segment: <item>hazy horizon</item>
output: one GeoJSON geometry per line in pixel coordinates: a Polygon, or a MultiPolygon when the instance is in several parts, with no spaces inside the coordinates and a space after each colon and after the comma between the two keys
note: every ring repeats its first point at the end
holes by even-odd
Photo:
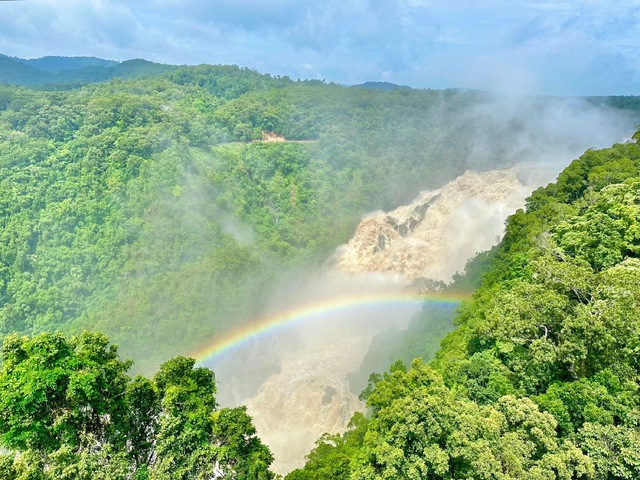
{"type": "Polygon", "coordinates": [[[510,2],[495,0],[472,6],[460,1],[394,0],[375,2],[362,0],[297,2],[293,0],[279,0],[266,4],[252,0],[233,2],[226,0],[211,2],[160,0],[133,2],[106,0],[56,2],[52,0],[25,0],[16,2],[0,2],[0,53],[21,58],[39,58],[45,56],[91,56],[119,61],[136,58],[174,65],[215,64],[234,64],[266,73],[304,79],[318,79],[348,85],[372,81],[385,81],[417,88],[469,88],[502,92],[569,96],[632,95],[640,91],[640,6],[631,0],[607,1],[572,0],[561,2],[524,1],[510,2]]]}

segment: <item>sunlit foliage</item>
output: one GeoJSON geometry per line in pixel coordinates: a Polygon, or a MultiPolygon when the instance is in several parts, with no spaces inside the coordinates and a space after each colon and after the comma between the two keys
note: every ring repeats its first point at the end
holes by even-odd
{"type": "Polygon", "coordinates": [[[41,334],[31,338],[12,335],[4,340],[0,373],[0,444],[5,450],[0,460],[0,476],[7,480],[28,478],[49,479],[197,479],[212,478],[216,470],[229,478],[268,479],[274,477],[267,469],[273,460],[271,453],[255,435],[255,430],[244,408],[218,408],[214,375],[209,369],[195,367],[193,359],[178,357],[164,363],[152,381],[139,376],[132,380],[126,372],[131,364],[120,360],[115,349],[102,334],[86,332],[69,340],[60,334],[41,334]]]}
{"type": "Polygon", "coordinates": [[[599,151],[588,151],[560,174],[557,182],[533,193],[525,211],[519,211],[507,221],[507,235],[493,255],[482,284],[458,317],[459,328],[447,336],[431,367],[415,361],[409,370],[396,363],[387,374],[373,375],[363,395],[370,409],[371,419],[336,438],[319,440],[304,468],[292,472],[287,478],[316,479],[319,472],[330,472],[333,461],[339,474],[323,478],[564,479],[631,479],[639,476],[640,356],[640,256],[638,252],[640,220],[640,146],[630,143],[599,151]]]}

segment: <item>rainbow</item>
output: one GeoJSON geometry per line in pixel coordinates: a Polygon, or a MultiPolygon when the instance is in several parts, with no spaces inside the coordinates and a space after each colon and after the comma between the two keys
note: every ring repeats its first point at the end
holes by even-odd
{"type": "Polygon", "coordinates": [[[362,314],[367,313],[378,313],[387,311],[391,313],[410,308],[416,311],[425,304],[443,308],[455,308],[463,301],[469,299],[468,295],[445,295],[437,294],[426,296],[418,296],[406,293],[383,294],[379,293],[364,295],[347,295],[328,299],[318,302],[302,304],[276,314],[266,316],[252,322],[247,322],[236,328],[215,336],[212,340],[195,351],[191,355],[199,363],[211,363],[251,340],[282,330],[293,325],[313,321],[331,315],[354,313],[362,314]]]}

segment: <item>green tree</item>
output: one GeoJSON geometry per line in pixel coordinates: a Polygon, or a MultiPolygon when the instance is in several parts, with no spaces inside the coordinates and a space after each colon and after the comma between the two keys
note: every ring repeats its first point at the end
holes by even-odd
{"type": "Polygon", "coordinates": [[[227,476],[245,480],[265,480],[273,478],[273,474],[268,469],[273,461],[273,456],[269,450],[256,435],[256,431],[252,423],[251,418],[246,412],[246,406],[234,408],[224,408],[217,411],[213,414],[213,423],[212,427],[213,441],[216,452],[216,458],[222,470],[227,472],[227,476]]]}
{"type": "Polygon", "coordinates": [[[68,341],[60,334],[43,334],[31,339],[15,335],[5,338],[2,351],[2,368],[0,372],[0,430],[3,444],[12,449],[24,450],[31,449],[44,454],[57,450],[64,444],[81,450],[105,443],[122,444],[123,419],[126,409],[124,396],[127,383],[126,371],[131,363],[119,361],[115,346],[110,346],[104,335],[86,332],[68,341]]]}
{"type": "Polygon", "coordinates": [[[273,458],[268,448],[262,444],[244,408],[219,409],[215,399],[216,389],[213,372],[205,368],[195,368],[195,360],[179,357],[164,363],[152,381],[140,376],[132,380],[125,374],[131,363],[118,360],[117,350],[103,334],[86,332],[69,340],[60,334],[41,334],[32,338],[15,335],[6,337],[2,349],[2,367],[0,371],[0,445],[9,451],[0,458],[0,474],[6,479],[117,479],[210,478],[216,468],[223,470],[225,478],[252,479],[269,479],[274,476],[268,470],[273,458]]]}
{"type": "Polygon", "coordinates": [[[194,368],[195,359],[178,357],[163,364],[154,378],[160,396],[163,413],[160,419],[156,447],[157,462],[151,473],[152,478],[163,479],[201,479],[210,478],[216,468],[221,469],[228,478],[255,480],[273,478],[268,468],[273,460],[271,453],[261,442],[255,434],[255,430],[244,408],[218,410],[215,396],[216,390],[213,372],[205,368],[194,368]]]}
{"type": "Polygon", "coordinates": [[[286,480],[339,480],[349,478],[351,474],[351,463],[353,458],[362,446],[368,422],[365,416],[361,412],[356,412],[351,419],[346,432],[341,435],[324,433],[316,442],[314,448],[307,456],[307,462],[303,468],[292,471],[286,476],[286,480]]]}
{"type": "Polygon", "coordinates": [[[594,478],[598,480],[613,479],[635,479],[640,477],[640,434],[638,430],[638,425],[627,426],[623,425],[605,425],[586,423],[578,433],[578,440],[583,451],[592,459],[595,466],[595,473],[594,478]]]}
{"type": "Polygon", "coordinates": [[[154,479],[173,478],[177,479],[206,478],[212,474],[217,459],[212,444],[213,413],[217,406],[215,396],[216,390],[213,372],[204,368],[194,368],[195,360],[182,357],[177,357],[161,365],[159,372],[153,378],[158,390],[164,415],[160,418],[156,449],[157,462],[153,471],[154,479]]]}

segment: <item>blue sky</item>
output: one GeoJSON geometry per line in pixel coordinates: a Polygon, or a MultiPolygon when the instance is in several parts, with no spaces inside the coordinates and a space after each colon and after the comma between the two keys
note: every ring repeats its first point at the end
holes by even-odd
{"type": "Polygon", "coordinates": [[[21,1],[0,1],[0,53],[29,59],[47,55],[86,55],[118,60],[141,58],[169,64],[236,64],[268,73],[296,78],[316,78],[346,84],[368,81],[387,81],[422,88],[464,87],[513,92],[571,95],[640,94],[640,0],[570,0],[566,1],[464,0],[144,0],[129,2],[114,0],[25,0],[21,1]]]}

